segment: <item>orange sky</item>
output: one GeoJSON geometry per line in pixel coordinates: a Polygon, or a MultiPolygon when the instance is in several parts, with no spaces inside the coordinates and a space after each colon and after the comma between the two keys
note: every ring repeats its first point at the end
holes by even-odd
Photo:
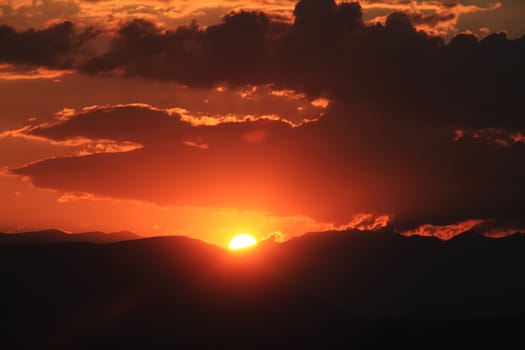
{"type": "Polygon", "coordinates": [[[355,7],[337,6],[328,0],[302,0],[303,8],[292,1],[149,1],[34,1],[14,0],[0,7],[0,46],[37,48],[36,54],[19,49],[0,56],[0,231],[9,232],[55,228],[72,232],[129,230],[144,235],[183,234],[224,246],[235,233],[247,232],[262,240],[273,235],[278,241],[306,232],[351,228],[376,229],[390,225],[409,234],[453,236],[463,229],[477,228],[494,235],[522,229],[523,206],[517,198],[523,190],[517,181],[524,170],[522,165],[525,127],[517,116],[518,105],[508,93],[524,71],[510,72],[519,63],[525,28],[524,1],[463,0],[451,5],[440,1],[362,0],[358,15],[355,7]],[[356,20],[355,28],[336,28],[318,32],[316,25],[325,28],[324,18],[315,16],[316,6],[332,15],[356,20]],[[450,76],[452,83],[425,80],[426,74],[413,73],[440,64],[442,57],[455,63],[442,74],[431,68],[436,77],[450,76]],[[495,63],[497,71],[473,76],[464,67],[491,62],[506,62],[507,51],[512,58],[507,67],[495,63]],[[363,38],[339,46],[333,44],[344,30],[360,32],[363,38]],[[246,15],[221,19],[225,14],[242,9],[267,13],[264,17],[246,15]],[[482,48],[467,55],[458,48],[470,41],[482,48]],[[175,29],[195,19],[201,27],[186,32],[175,29]],[[404,49],[384,47],[381,34],[404,49]],[[492,32],[506,31],[507,35],[482,42],[492,32]],[[494,103],[470,108],[469,104],[494,98],[494,103]],[[438,59],[426,59],[440,49],[446,53],[438,59]],[[505,112],[503,120],[493,112],[499,108],[505,112]],[[280,57],[280,50],[298,50],[280,57]],[[502,86],[500,93],[491,91],[493,86],[502,86]],[[388,16],[400,10],[403,17],[388,16]],[[264,42],[256,41],[262,29],[264,42]],[[455,98],[465,93],[460,105],[455,98]],[[492,55],[492,46],[501,56],[492,55]]]}
{"type": "Polygon", "coordinates": [[[99,103],[103,105],[115,105],[119,103],[150,103],[156,106],[177,108],[191,115],[189,110],[197,112],[204,122],[219,121],[223,118],[242,118],[246,116],[277,115],[285,114],[295,123],[305,118],[316,119],[322,112],[324,107],[312,105],[303,95],[263,87],[256,92],[257,98],[243,96],[244,92],[225,89],[189,89],[176,84],[150,82],[141,80],[103,79],[71,75],[65,75],[59,82],[44,78],[36,80],[20,79],[0,81],[4,99],[13,101],[3,109],[3,134],[0,138],[0,161],[4,170],[0,180],[0,187],[5,199],[0,204],[0,210],[3,214],[0,230],[5,231],[33,230],[54,227],[73,232],[98,230],[103,231],[130,230],[144,235],[181,234],[195,236],[210,242],[223,245],[228,241],[231,235],[240,232],[249,232],[261,238],[273,233],[281,237],[285,232],[292,235],[314,230],[334,229],[334,224],[316,221],[306,216],[275,216],[267,212],[231,208],[184,206],[160,206],[154,203],[129,199],[115,199],[111,197],[39,188],[32,185],[30,180],[7,174],[10,169],[47,158],[82,155],[97,152],[126,151],[126,147],[119,149],[119,143],[84,140],[51,142],[43,138],[25,136],[19,128],[49,122],[64,115],[99,103]],[[29,89],[46,91],[46,97],[34,93],[17,103],[17,98],[29,89]],[[42,114],[34,112],[36,104],[42,114]],[[66,105],[62,105],[65,99],[70,102],[66,105]]]}

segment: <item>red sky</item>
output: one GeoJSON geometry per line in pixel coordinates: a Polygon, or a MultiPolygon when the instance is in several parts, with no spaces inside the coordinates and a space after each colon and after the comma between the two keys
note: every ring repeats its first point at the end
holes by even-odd
{"type": "Polygon", "coordinates": [[[522,104],[525,50],[525,4],[522,0],[506,1],[465,0],[459,2],[384,0],[337,4],[330,0],[214,1],[32,1],[14,0],[0,7],[0,232],[57,228],[73,232],[130,230],[144,235],[183,234],[224,246],[235,233],[248,232],[260,239],[273,235],[281,240],[306,232],[349,228],[372,229],[388,226],[407,234],[436,235],[447,238],[470,228],[495,236],[524,229],[525,127],[522,104]]]}

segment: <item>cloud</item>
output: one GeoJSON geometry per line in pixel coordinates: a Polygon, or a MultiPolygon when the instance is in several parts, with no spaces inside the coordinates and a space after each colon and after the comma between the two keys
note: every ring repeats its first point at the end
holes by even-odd
{"type": "Polygon", "coordinates": [[[510,146],[516,143],[525,143],[525,130],[513,130],[494,128],[482,128],[484,129],[455,130],[455,135],[454,140],[458,142],[465,138],[470,138],[474,140],[482,142],[486,142],[496,144],[502,146],[510,146]]]}
{"type": "Polygon", "coordinates": [[[4,62],[12,64],[24,64],[59,69],[67,69],[73,67],[74,60],[74,56],[80,54],[80,50],[85,42],[96,35],[96,31],[90,28],[80,32],[75,31],[73,23],[69,22],[54,24],[42,30],[30,30],[18,32],[12,27],[5,25],[0,25],[0,62],[4,62]]]}
{"type": "Polygon", "coordinates": [[[408,236],[414,236],[435,237],[444,240],[448,240],[468,231],[474,231],[490,238],[501,238],[520,233],[525,233],[525,223],[522,217],[512,220],[496,220],[488,218],[486,219],[471,219],[446,225],[438,225],[424,224],[413,229],[402,232],[403,235],[408,236]]]}
{"type": "MultiPolygon", "coordinates": [[[[489,108],[491,113],[510,106],[501,99],[517,99],[516,77],[523,73],[522,60],[525,39],[509,40],[505,34],[492,34],[481,40],[472,35],[459,34],[448,45],[439,37],[434,37],[417,30],[421,26],[438,26],[457,16],[458,11],[477,11],[478,7],[458,4],[446,5],[429,1],[424,4],[441,10],[430,14],[417,10],[407,13],[397,12],[386,15],[384,24],[364,25],[361,6],[356,3],[337,3],[329,0],[298,1],[294,13],[294,21],[290,24],[274,21],[263,12],[233,12],[225,16],[221,23],[200,27],[195,24],[173,28],[160,26],[156,22],[143,19],[136,19],[118,26],[106,51],[101,43],[95,46],[94,42],[105,42],[108,38],[91,29],[76,34],[72,23],[66,22],[38,31],[17,32],[11,27],[2,27],[8,40],[24,43],[24,47],[44,46],[39,55],[15,49],[21,45],[12,45],[0,59],[9,63],[20,62],[54,68],[71,67],[86,73],[96,75],[137,77],[165,81],[176,81],[189,86],[209,86],[225,83],[233,86],[274,84],[277,90],[293,90],[316,98],[323,94],[330,98],[340,97],[346,99],[379,98],[388,103],[399,103],[404,97],[404,106],[419,103],[419,109],[446,100],[448,105],[455,103],[457,108],[467,105],[479,106],[479,110],[466,109],[459,112],[472,118],[489,108]],[[492,84],[486,87],[477,81],[480,70],[492,84]],[[414,101],[412,95],[426,91],[414,101]],[[86,45],[97,49],[87,50],[86,45]],[[480,106],[479,99],[486,105],[480,106]]],[[[501,114],[515,119],[516,110],[504,110],[501,114]]],[[[455,119],[447,110],[443,112],[455,119]]]]}
{"type": "Polygon", "coordinates": [[[422,225],[413,230],[403,232],[403,235],[410,236],[418,235],[419,236],[432,237],[436,237],[443,240],[448,240],[458,235],[468,231],[474,229],[485,221],[481,219],[473,219],[453,224],[445,225],[434,225],[428,224],[422,225]]]}
{"type": "Polygon", "coordinates": [[[270,22],[263,13],[241,12],[225,16],[223,24],[209,27],[203,31],[195,25],[187,27],[181,27],[175,31],[164,31],[150,22],[142,20],[135,20],[121,27],[112,42],[110,51],[99,57],[95,57],[86,63],[81,69],[89,73],[123,74],[129,76],[139,76],[160,80],[168,80],[172,79],[191,86],[204,86],[224,81],[241,84],[253,84],[263,80],[262,76],[257,79],[257,75],[265,74],[263,68],[258,74],[256,69],[261,68],[267,57],[265,47],[265,36],[269,31],[270,22]],[[248,79],[241,78],[244,73],[248,79]]]}
{"type": "MultiPolygon", "coordinates": [[[[72,21],[81,26],[95,26],[108,30],[113,29],[121,23],[138,19],[144,19],[166,27],[171,27],[190,24],[194,19],[204,26],[216,24],[225,14],[242,10],[253,11],[264,11],[271,20],[289,23],[293,22],[294,2],[285,0],[195,0],[188,3],[174,0],[150,0],[146,5],[143,1],[133,0],[105,1],[71,0],[60,1],[50,0],[42,1],[18,0],[0,6],[0,18],[3,22],[19,29],[42,28],[54,22],[67,20],[72,21]]],[[[434,1],[364,0],[360,2],[367,19],[385,18],[389,13],[397,11],[413,14],[416,22],[421,16],[428,25],[418,27],[437,33],[450,35],[456,32],[468,29],[473,30],[479,28],[479,22],[488,21],[485,25],[506,29],[519,34],[524,29],[517,14],[523,7],[519,1],[507,2],[502,6],[501,2],[489,2],[482,0],[452,2],[434,1]],[[465,17],[469,26],[459,22],[465,17]],[[507,24],[508,28],[499,27],[502,21],[507,24]],[[449,13],[453,14],[455,18],[450,18],[449,13]],[[483,16],[486,12],[491,17],[483,16]]]]}
{"type": "MultiPolygon", "coordinates": [[[[430,34],[443,36],[449,38],[458,32],[458,23],[460,19],[466,15],[492,11],[502,8],[501,2],[490,3],[485,6],[473,4],[466,4],[459,2],[423,1],[418,2],[408,1],[368,1],[363,3],[364,8],[369,8],[375,16],[368,21],[375,24],[377,22],[384,23],[387,17],[392,11],[405,13],[410,19],[413,25],[417,28],[425,31],[430,34]]],[[[472,29],[478,29],[473,27],[472,29]]]]}
{"type": "Polygon", "coordinates": [[[359,214],[355,215],[353,219],[348,223],[337,229],[344,229],[346,230],[351,229],[355,229],[363,231],[371,231],[387,227],[390,220],[390,215],[383,215],[375,216],[370,213],[366,214],[359,214]]]}
{"type": "Polygon", "coordinates": [[[443,135],[441,130],[423,129],[405,130],[392,123],[376,126],[383,110],[374,111],[368,107],[349,121],[337,106],[331,106],[326,115],[317,121],[295,126],[283,120],[265,118],[208,125],[194,125],[170,110],[163,110],[145,106],[132,105],[89,109],[53,123],[23,131],[59,142],[70,142],[81,137],[92,139],[112,139],[117,144],[142,144],[142,149],[126,149],[124,153],[103,153],[77,157],[48,159],[14,170],[18,174],[30,177],[36,186],[69,192],[82,192],[117,198],[144,200],[162,205],[224,207],[270,212],[276,215],[306,215],[320,221],[337,223],[337,227],[374,229],[388,224],[397,227],[412,227],[430,222],[439,225],[475,217],[519,217],[523,214],[520,180],[524,175],[522,148],[502,147],[488,143],[455,142],[451,134],[443,135]],[[359,213],[380,213],[374,216],[370,214],[355,216],[359,213]],[[68,177],[60,176],[66,170],[68,177]]]}
{"type": "MultiPolygon", "coordinates": [[[[195,25],[166,30],[142,19],[123,24],[113,39],[107,52],[90,59],[77,68],[89,74],[127,76],[166,81],[172,80],[191,86],[212,86],[216,84],[228,84],[235,86],[273,84],[276,90],[292,90],[316,98],[320,96],[348,101],[378,101],[397,109],[407,118],[420,118],[421,113],[429,113],[428,122],[474,123],[476,127],[491,127],[497,114],[502,127],[520,121],[517,101],[521,98],[516,87],[524,73],[522,63],[525,38],[510,40],[504,33],[492,34],[480,40],[473,35],[459,34],[447,44],[439,37],[434,37],[414,28],[410,15],[399,12],[388,15],[384,24],[364,25],[361,8],[357,3],[344,3],[337,5],[329,0],[299,1],[294,12],[296,17],[292,25],[272,22],[263,12],[240,12],[227,15],[222,23],[202,28],[195,25]]],[[[430,17],[418,17],[421,23],[430,21],[430,17]]]]}
{"type": "Polygon", "coordinates": [[[0,6],[0,18],[2,22],[8,24],[25,29],[37,27],[46,26],[54,21],[68,19],[68,20],[77,19],[81,10],[80,3],[73,1],[56,1],[52,0],[38,1],[8,1],[0,6]]]}
{"type": "Polygon", "coordinates": [[[83,200],[96,201],[104,200],[108,200],[108,198],[98,197],[88,193],[83,193],[67,192],[63,194],[56,200],[59,203],[65,203],[83,200]]]}
{"type": "Polygon", "coordinates": [[[73,71],[63,70],[52,70],[40,67],[34,68],[36,67],[13,66],[9,64],[0,64],[0,80],[21,80],[44,79],[53,79],[58,82],[61,77],[67,74],[71,74],[73,71]]]}

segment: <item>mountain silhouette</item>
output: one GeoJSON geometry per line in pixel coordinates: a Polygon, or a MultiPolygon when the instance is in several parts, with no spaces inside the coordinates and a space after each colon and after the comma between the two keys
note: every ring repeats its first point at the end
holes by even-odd
{"type": "Polygon", "coordinates": [[[0,246],[24,245],[31,244],[46,244],[66,242],[76,242],[109,243],[137,239],[141,237],[129,231],[123,231],[111,233],[97,232],[88,232],[71,234],[55,229],[48,229],[50,230],[27,232],[23,232],[11,234],[5,233],[0,233],[0,246]]]}
{"type": "Polygon", "coordinates": [[[489,239],[471,232],[449,241],[442,241],[432,237],[405,237],[392,232],[339,231],[306,234],[283,243],[261,242],[257,247],[243,251],[233,252],[193,239],[177,236],[129,240],[107,244],[72,242],[0,246],[0,273],[2,277],[0,327],[4,343],[14,348],[48,345],[57,348],[116,346],[135,346],[151,348],[166,346],[246,347],[253,348],[308,346],[329,347],[341,344],[355,348],[380,348],[395,346],[442,349],[479,347],[500,348],[525,346],[522,331],[525,320],[525,253],[525,235],[516,235],[499,239],[489,239]]]}

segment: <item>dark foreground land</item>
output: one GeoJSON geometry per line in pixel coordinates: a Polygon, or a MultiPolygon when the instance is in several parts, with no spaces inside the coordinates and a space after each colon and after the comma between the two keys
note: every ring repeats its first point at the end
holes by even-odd
{"type": "Polygon", "coordinates": [[[174,345],[216,348],[276,348],[338,348],[344,344],[353,349],[370,348],[471,349],[479,348],[525,349],[525,235],[516,235],[501,239],[488,239],[470,232],[445,242],[432,238],[404,237],[388,232],[329,232],[321,234],[309,234],[281,244],[266,242],[249,251],[234,253],[185,237],[163,237],[110,243],[110,238],[97,243],[30,240],[12,242],[12,237],[0,237],[0,348],[119,348],[130,347],[155,348],[174,345]]]}

